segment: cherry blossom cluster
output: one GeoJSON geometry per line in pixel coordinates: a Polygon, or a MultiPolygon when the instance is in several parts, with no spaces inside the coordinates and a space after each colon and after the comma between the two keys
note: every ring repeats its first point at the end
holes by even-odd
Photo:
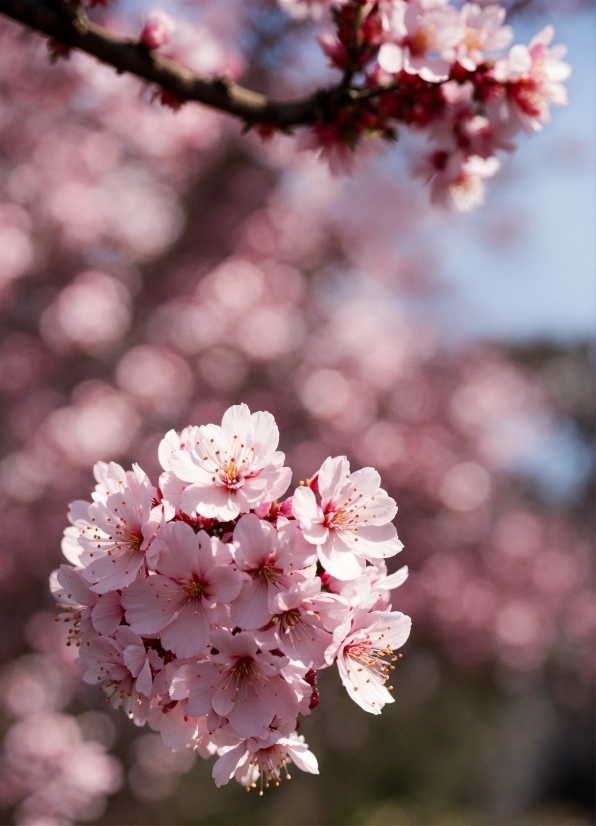
{"type": "Polygon", "coordinates": [[[85,682],[98,686],[112,705],[122,708],[139,725],[149,723],[172,749],[194,748],[204,757],[219,756],[212,773],[218,787],[234,778],[248,789],[278,784],[292,762],[305,772],[318,773],[317,761],[298,732],[298,714],[306,715],[318,705],[317,671],[335,663],[349,696],[366,711],[377,715],[392,700],[388,680],[410,631],[410,618],[391,609],[390,592],[408,577],[405,567],[388,576],[385,560],[402,549],[392,522],[398,508],[381,486],[379,474],[371,467],[352,472],[345,456],[330,458],[283,502],[292,475],[278,449],[279,434],[273,415],[263,412],[252,413],[244,403],[226,410],[221,425],[189,426],[180,433],[169,431],[157,451],[163,471],[156,487],[136,464],[130,472],[114,463],[96,463],[93,502],[73,501],[62,547],[69,562],[51,575],[51,588],[63,610],[58,618],[69,626],[69,643],[78,645],[85,682]]]}
{"type": "MultiPolygon", "coordinates": [[[[527,44],[512,45],[513,29],[504,23],[507,10],[499,5],[468,2],[456,7],[445,0],[278,0],[281,7],[293,16],[313,18],[333,23],[333,29],[324,28],[317,38],[332,67],[342,73],[338,83],[310,96],[310,110],[288,122],[270,108],[258,113],[234,112],[265,141],[278,131],[289,132],[300,127],[299,148],[315,150],[328,161],[333,172],[351,171],[367,138],[394,141],[402,125],[424,133],[429,145],[413,172],[429,185],[432,203],[465,211],[484,203],[484,181],[500,170],[499,152],[515,150],[514,138],[520,130],[530,134],[550,121],[550,106],[567,104],[565,83],[572,69],[563,59],[567,51],[563,45],[551,46],[555,30],[549,24],[527,44]]],[[[173,18],[159,8],[147,13],[135,42],[147,54],[165,47],[162,54],[187,67],[185,52],[173,18]]],[[[149,96],[177,112],[186,100],[157,82],[149,96]]],[[[228,88],[242,68],[230,60],[225,72],[202,72],[228,88]]],[[[50,59],[69,56],[70,46],[50,39],[50,59]]],[[[207,104],[228,111],[226,102],[211,101],[207,104]]],[[[88,0],[87,6],[103,5],[106,0],[88,0]]]]}
{"type": "Polygon", "coordinates": [[[445,0],[343,0],[317,3],[310,0],[280,0],[284,9],[318,14],[328,6],[336,29],[322,33],[318,41],[334,68],[341,70],[353,96],[365,102],[359,106],[339,107],[333,119],[315,124],[304,143],[327,157],[333,169],[343,170],[354,162],[354,150],[364,137],[396,138],[396,124],[404,124],[425,132],[431,147],[415,171],[430,184],[432,201],[464,211],[484,202],[484,180],[494,175],[501,165],[495,153],[515,149],[512,139],[521,129],[530,135],[550,120],[550,105],[566,105],[567,95],[563,83],[569,76],[572,68],[561,59],[567,54],[564,46],[549,47],[554,35],[553,26],[547,26],[526,45],[514,45],[505,53],[514,36],[511,27],[503,24],[507,12],[501,6],[467,3],[457,9],[445,0]]]}

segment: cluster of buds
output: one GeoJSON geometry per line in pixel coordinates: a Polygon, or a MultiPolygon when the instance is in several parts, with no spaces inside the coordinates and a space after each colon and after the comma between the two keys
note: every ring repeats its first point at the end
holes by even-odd
{"type": "Polygon", "coordinates": [[[219,756],[212,773],[218,787],[234,777],[248,789],[279,783],[290,762],[307,772],[318,773],[317,761],[297,731],[299,714],[306,715],[318,704],[317,670],[336,664],[342,681],[353,701],[375,715],[392,699],[388,679],[410,630],[410,618],[391,609],[390,592],[407,579],[406,567],[388,576],[385,560],[402,550],[392,522],[397,509],[372,467],[351,472],[346,457],[328,458],[315,475],[281,503],[292,477],[278,448],[279,433],[273,415],[238,405],[227,410],[220,426],[212,424],[167,432],[157,452],[163,471],[156,488],[138,465],[128,472],[115,463],[97,463],[92,502],[72,502],[62,547],[68,562],[51,575],[51,588],[63,611],[57,619],[70,625],[70,642],[78,645],[86,683],[97,685],[111,704],[124,709],[137,725],[149,724],[172,749],[195,748],[204,757],[219,756]]]}
{"type": "MultiPolygon", "coordinates": [[[[432,147],[416,170],[430,184],[432,201],[466,210],[484,201],[483,180],[495,174],[500,165],[495,153],[514,150],[513,137],[522,129],[528,134],[550,121],[550,105],[566,105],[567,97],[563,83],[569,76],[572,68],[562,60],[567,50],[562,46],[549,47],[555,32],[549,25],[526,45],[515,45],[505,53],[513,38],[512,28],[503,24],[506,12],[501,6],[467,3],[457,9],[445,0],[334,0],[314,6],[329,6],[336,32],[323,32],[318,41],[333,66],[343,73],[345,88],[350,90],[350,107],[357,101],[357,112],[342,120],[340,107],[332,116],[329,128],[314,125],[309,144],[319,149],[335,168],[349,165],[349,154],[363,138],[373,136],[393,140],[399,123],[425,131],[432,147]]],[[[294,0],[293,6],[314,8],[310,0],[294,0]]]]}

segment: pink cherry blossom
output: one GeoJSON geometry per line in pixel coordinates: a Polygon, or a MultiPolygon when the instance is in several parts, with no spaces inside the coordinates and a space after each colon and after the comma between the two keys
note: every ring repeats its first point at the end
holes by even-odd
{"type": "Polygon", "coordinates": [[[218,650],[209,659],[183,666],[172,681],[171,695],[173,699],[188,697],[188,712],[194,716],[200,717],[209,714],[212,710],[222,717],[227,717],[234,731],[242,737],[260,736],[276,716],[284,720],[295,718],[298,711],[298,698],[292,688],[280,673],[281,667],[287,663],[286,658],[261,651],[254,635],[248,632],[243,632],[233,635],[224,629],[211,632],[211,644],[218,650]]]}
{"type": "Polygon", "coordinates": [[[287,769],[288,763],[293,763],[303,771],[318,775],[318,764],[315,756],[309,750],[303,737],[294,732],[285,737],[276,731],[272,731],[262,738],[250,738],[231,748],[223,750],[220,757],[213,767],[213,776],[217,787],[224,785],[233,777],[247,789],[256,787],[257,781],[261,780],[259,795],[263,793],[263,787],[269,788],[270,782],[277,786],[284,775],[291,779],[287,769]]]}
{"type": "Polygon", "coordinates": [[[152,698],[148,721],[148,725],[154,730],[160,732],[163,741],[171,750],[178,751],[190,747],[196,747],[201,737],[205,737],[209,731],[207,717],[197,718],[188,714],[187,707],[188,703],[187,699],[173,700],[170,696],[170,691],[173,678],[185,661],[175,659],[167,664],[154,677],[152,698]]]}
{"type": "Polygon", "coordinates": [[[462,152],[458,157],[463,163],[467,157],[478,156],[487,160],[492,159],[498,150],[512,152],[515,148],[512,138],[518,130],[511,120],[501,118],[498,110],[501,105],[500,101],[496,99],[489,100],[482,115],[478,114],[474,103],[475,86],[470,80],[463,83],[452,80],[441,85],[441,93],[448,106],[429,128],[429,136],[432,143],[437,145],[437,151],[430,157],[434,168],[425,170],[424,164],[418,167],[419,174],[433,175],[438,171],[447,171],[449,156],[462,152]]]}
{"type": "Polygon", "coordinates": [[[260,774],[265,786],[279,782],[280,773],[291,760],[306,771],[317,772],[316,760],[296,733],[297,715],[308,715],[318,705],[317,672],[340,658],[339,668],[370,642],[380,621],[387,622],[390,591],[406,578],[403,570],[388,578],[384,559],[402,548],[390,523],[396,511],[395,503],[380,487],[379,475],[371,467],[351,474],[346,457],[328,458],[310,482],[281,504],[274,498],[283,466],[283,454],[276,453],[277,429],[268,414],[251,414],[244,405],[229,409],[220,428],[210,425],[167,432],[157,451],[164,472],[156,489],[137,465],[129,473],[116,464],[97,463],[95,472],[98,483],[91,502],[77,501],[71,505],[64,551],[75,567],[64,565],[51,576],[51,589],[64,611],[57,619],[68,622],[71,640],[79,646],[85,681],[100,686],[111,703],[125,709],[139,726],[147,722],[171,749],[196,748],[203,757],[219,755],[214,774],[219,785],[232,777],[251,788],[260,774]],[[251,512],[217,517],[184,510],[184,495],[196,483],[176,476],[180,463],[196,464],[197,445],[215,456],[224,442],[230,448],[222,464],[236,466],[233,440],[238,437],[257,471],[247,481],[265,475],[251,512]],[[179,502],[167,502],[163,492],[178,483],[179,502]],[[317,561],[323,560],[329,570],[317,575],[317,561]],[[80,554],[71,539],[75,530],[80,554]]]}
{"type": "Polygon", "coordinates": [[[88,511],[91,503],[83,500],[77,500],[69,504],[68,519],[71,525],[65,528],[61,545],[62,553],[69,562],[76,567],[83,567],[79,560],[83,550],[78,541],[83,529],[87,530],[93,527],[89,520],[89,516],[88,511]]]}
{"type": "Polygon", "coordinates": [[[120,492],[135,482],[137,475],[134,471],[126,471],[118,463],[111,461],[107,463],[101,461],[96,463],[93,468],[93,472],[97,483],[95,489],[92,493],[92,498],[94,502],[100,502],[105,503],[111,494],[120,492]]]}
{"type": "Polygon", "coordinates": [[[83,574],[98,594],[125,587],[135,579],[145,564],[146,553],[161,522],[161,509],[153,507],[155,489],[141,470],[137,468],[134,477],[128,479],[130,486],[117,493],[110,494],[104,502],[96,501],[89,508],[89,522],[91,527],[82,529],[79,542],[83,549],[80,562],[86,566],[83,574]]]}
{"type": "Polygon", "coordinates": [[[517,45],[512,48],[507,56],[497,60],[494,69],[494,76],[497,81],[507,84],[506,89],[507,99],[514,115],[529,135],[533,130],[540,131],[545,123],[550,121],[550,105],[567,105],[567,93],[563,83],[571,74],[571,67],[563,61],[567,51],[565,46],[560,45],[548,48],[554,36],[554,28],[549,25],[536,35],[530,42],[529,46],[517,45]]]}
{"type": "Polygon", "coordinates": [[[316,559],[312,546],[305,541],[294,522],[282,521],[277,530],[272,525],[261,520],[255,514],[248,514],[240,519],[234,530],[234,540],[237,545],[235,559],[238,567],[251,578],[244,583],[240,594],[231,606],[231,618],[233,623],[247,630],[254,630],[267,624],[274,617],[270,602],[278,590],[290,587],[293,581],[300,580],[310,573],[309,568],[316,559]]]}
{"type": "Polygon", "coordinates": [[[484,202],[485,192],[483,180],[493,176],[501,166],[496,157],[485,158],[475,155],[467,156],[462,150],[452,154],[443,150],[437,150],[417,167],[418,174],[430,181],[432,202],[441,206],[451,206],[459,211],[467,211],[484,202]]]}
{"type": "Polygon", "coordinates": [[[392,574],[387,576],[387,567],[383,559],[375,560],[375,564],[367,566],[358,578],[351,580],[341,580],[324,573],[321,578],[326,588],[329,592],[340,596],[347,601],[348,605],[355,608],[370,601],[371,596],[376,597],[370,610],[387,610],[390,606],[390,592],[404,584],[408,576],[408,566],[404,566],[392,574]]]}
{"type": "MultiPolygon", "coordinates": [[[[291,660],[299,662],[308,669],[312,668],[317,669],[325,665],[325,652],[332,641],[332,636],[326,628],[322,615],[328,606],[318,600],[321,589],[321,582],[318,577],[293,584],[290,588],[272,595],[268,603],[273,613],[274,626],[269,632],[268,646],[272,648],[278,648],[291,660]]],[[[344,616],[349,610],[347,604],[340,613],[344,616]]],[[[260,634],[259,637],[262,641],[267,636],[260,634]]]]}
{"type": "Polygon", "coordinates": [[[330,32],[324,32],[319,35],[317,40],[322,50],[330,60],[331,64],[338,68],[344,68],[347,62],[349,56],[346,48],[336,36],[330,32]]]}
{"type": "Polygon", "coordinates": [[[280,434],[271,414],[264,412],[251,413],[248,407],[243,404],[229,408],[224,415],[221,426],[209,425],[199,428],[193,449],[175,451],[168,460],[174,473],[180,480],[190,483],[181,496],[181,508],[186,514],[217,518],[223,521],[234,519],[262,502],[276,499],[284,493],[290,483],[291,471],[283,466],[284,454],[276,450],[280,434]]]}
{"type": "Polygon", "coordinates": [[[371,591],[379,595],[379,601],[375,603],[373,610],[386,610],[390,608],[390,593],[405,583],[409,574],[408,566],[403,566],[390,575],[387,574],[387,568],[384,560],[377,560],[375,565],[369,566],[365,569],[365,573],[369,576],[371,584],[371,591]]]}
{"type": "Polygon", "coordinates": [[[190,450],[196,442],[196,434],[200,428],[193,426],[187,426],[179,433],[174,430],[168,431],[158,446],[158,457],[160,464],[164,471],[159,478],[159,492],[166,522],[172,520],[180,510],[181,500],[183,491],[188,487],[188,483],[178,478],[171,470],[170,459],[175,450],[190,450]]]}
{"type": "Polygon", "coordinates": [[[361,158],[361,153],[356,153],[353,146],[350,146],[341,130],[335,124],[319,123],[302,131],[297,142],[298,149],[317,152],[319,156],[327,162],[331,174],[337,177],[346,173],[350,174],[354,172],[361,158]]]}
{"type": "Polygon", "coordinates": [[[199,428],[195,426],[187,426],[179,433],[173,429],[167,432],[158,447],[158,457],[160,464],[164,471],[171,471],[170,458],[175,451],[187,449],[190,450],[196,441],[196,434],[199,428]]]}
{"type": "Polygon", "coordinates": [[[210,538],[203,530],[196,534],[190,526],[183,522],[172,522],[163,526],[155,548],[157,573],[133,583],[121,594],[127,620],[134,631],[143,634],[161,633],[162,644],[177,656],[183,658],[200,654],[207,646],[211,626],[226,619],[220,610],[238,595],[244,578],[232,563],[231,555],[217,537],[210,538]]]}
{"type": "Polygon", "coordinates": [[[435,4],[426,8],[415,0],[411,2],[398,2],[393,4],[386,15],[386,27],[390,34],[391,41],[382,45],[377,59],[382,69],[390,74],[395,74],[403,70],[410,74],[418,74],[423,80],[434,82],[446,80],[449,74],[450,62],[444,55],[463,39],[465,28],[464,21],[460,13],[452,6],[435,4]]]}
{"type": "Polygon", "coordinates": [[[389,671],[393,669],[391,663],[397,659],[392,652],[405,643],[410,633],[411,621],[409,617],[399,612],[371,612],[359,609],[334,631],[334,641],[327,652],[327,661],[332,662],[336,657],[340,677],[351,698],[366,711],[375,714],[380,714],[384,704],[395,702],[385,685],[389,678],[389,671]]]}
{"type": "Polygon", "coordinates": [[[366,468],[350,473],[350,466],[345,456],[325,460],[316,477],[321,501],[318,505],[314,491],[306,485],[296,490],[293,500],[293,512],[307,541],[317,546],[319,560],[327,572],[339,579],[354,579],[360,575],[368,559],[393,556],[403,548],[402,543],[398,540],[395,527],[390,523],[397,511],[396,503],[380,487],[380,476],[373,468],[366,468]]]}
{"type": "Polygon", "coordinates": [[[91,639],[81,648],[80,657],[86,668],[83,678],[87,683],[98,686],[115,707],[122,708],[139,726],[146,722],[149,710],[149,699],[152,692],[153,674],[163,668],[163,663],[155,651],[150,649],[147,653],[142,639],[126,626],[121,626],[116,633],[115,638],[104,636],[96,636],[91,639]]]}
{"type": "Polygon", "coordinates": [[[166,44],[169,40],[171,35],[175,29],[175,24],[172,18],[167,13],[160,9],[153,9],[148,15],[140,36],[139,41],[144,47],[151,50],[166,44]]]}
{"type": "Polygon", "coordinates": [[[119,593],[112,591],[100,596],[94,592],[78,570],[64,564],[58,570],[53,572],[50,578],[50,590],[57,601],[66,610],[58,617],[69,625],[69,640],[67,644],[85,642],[92,629],[103,635],[109,636],[115,632],[120,624],[123,614],[119,593]]]}
{"type": "MultiPolygon", "coordinates": [[[[61,547],[64,555],[75,567],[82,567],[80,560],[82,548],[78,540],[82,530],[87,530],[93,527],[89,515],[90,501],[77,500],[71,503],[69,507],[68,518],[71,525],[65,529],[61,547]]],[[[121,492],[131,482],[134,486],[135,474],[131,471],[126,471],[118,464],[114,462],[96,462],[92,470],[97,483],[92,495],[92,501],[105,503],[111,494],[121,492]]]]}
{"type": "Polygon", "coordinates": [[[482,6],[476,3],[466,3],[460,11],[465,28],[462,39],[448,55],[453,60],[469,71],[473,71],[494,53],[506,48],[510,44],[513,37],[513,31],[511,27],[502,25],[506,15],[505,8],[495,5],[482,6]]]}
{"type": "Polygon", "coordinates": [[[187,714],[187,700],[173,701],[169,697],[163,702],[153,702],[149,713],[148,724],[154,731],[158,731],[161,735],[163,742],[174,751],[179,751],[195,745],[199,736],[200,727],[206,718],[196,718],[187,714]]]}

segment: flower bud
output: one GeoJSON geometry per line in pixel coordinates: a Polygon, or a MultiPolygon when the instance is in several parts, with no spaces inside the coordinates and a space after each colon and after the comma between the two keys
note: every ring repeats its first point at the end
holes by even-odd
{"type": "Polygon", "coordinates": [[[144,47],[150,50],[155,49],[165,44],[169,41],[171,35],[175,29],[175,25],[172,19],[167,13],[160,9],[154,9],[149,13],[143,29],[140,36],[139,41],[144,47]]]}

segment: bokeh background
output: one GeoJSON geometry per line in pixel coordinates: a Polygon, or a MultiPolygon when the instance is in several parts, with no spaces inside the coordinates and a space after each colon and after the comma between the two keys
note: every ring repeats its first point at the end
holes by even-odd
{"type": "MultiPolygon", "coordinates": [[[[550,21],[571,51],[570,104],[542,134],[524,141],[490,185],[487,206],[471,215],[448,215],[430,208],[427,191],[408,174],[421,148],[418,137],[404,134],[395,149],[372,152],[350,178],[333,178],[318,160],[284,136],[265,144],[217,113],[189,104],[176,113],[151,102],[151,91],[80,54],[51,68],[43,39],[0,20],[0,388],[1,398],[0,527],[0,806],[3,823],[48,824],[578,824],[594,823],[594,635],[596,609],[593,592],[594,60],[594,10],[590,2],[516,2],[516,37],[522,42],[550,21]],[[235,784],[215,790],[207,762],[167,751],[156,733],[136,728],[81,682],[46,588],[48,575],[58,564],[68,501],[89,496],[95,460],[137,461],[152,477],[158,474],[156,447],[165,429],[218,420],[226,406],[242,401],[275,414],[295,482],[311,474],[326,456],[346,453],[355,465],[376,465],[400,507],[396,523],[406,548],[393,565],[409,564],[411,577],[395,594],[394,607],[413,615],[413,632],[395,677],[395,703],[374,719],[350,702],[334,671],[322,674],[320,707],[300,728],[320,760],[321,777],[300,776],[259,800],[235,784]]],[[[293,21],[265,0],[172,1],[165,6],[180,22],[173,53],[198,71],[231,73],[253,88],[294,95],[331,75],[314,44],[312,24],[293,21]]],[[[98,14],[121,31],[138,32],[146,3],[127,1],[98,14]]]]}

